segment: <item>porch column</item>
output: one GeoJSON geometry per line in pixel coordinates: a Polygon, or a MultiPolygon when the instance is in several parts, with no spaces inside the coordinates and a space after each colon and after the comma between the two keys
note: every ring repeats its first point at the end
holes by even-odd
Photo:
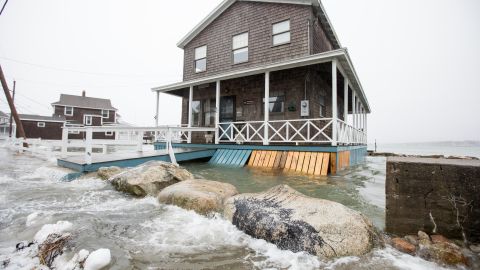
{"type": "Polygon", "coordinates": [[[355,92],[352,88],[352,125],[355,129],[356,127],[356,121],[355,117],[356,109],[356,99],[355,92]]]}
{"type": "Polygon", "coordinates": [[[265,92],[264,101],[265,99],[264,106],[264,132],[263,145],[268,145],[269,143],[269,128],[268,124],[269,118],[269,99],[270,93],[269,95],[270,89],[270,73],[268,70],[265,74],[265,92]]]}
{"type": "MultiPolygon", "coordinates": [[[[191,85],[189,90],[189,94],[188,111],[188,127],[191,128],[192,126],[192,120],[193,122],[192,115],[193,109],[192,105],[193,101],[193,85],[191,85]]],[[[187,143],[191,143],[191,138],[192,132],[190,131],[188,131],[188,134],[187,143]]]]}
{"type": "Polygon", "coordinates": [[[220,81],[217,81],[216,84],[216,96],[215,115],[215,126],[216,130],[215,131],[215,144],[219,144],[219,128],[220,118],[219,120],[220,114],[220,81]]]}
{"type": "Polygon", "coordinates": [[[336,59],[332,61],[332,119],[333,123],[332,124],[332,146],[337,146],[337,122],[338,118],[337,101],[337,61],[336,59]]]}
{"type": "Polygon", "coordinates": [[[160,93],[158,90],[156,93],[156,111],[155,122],[155,126],[158,127],[159,121],[159,101],[160,93]]]}
{"type": "Polygon", "coordinates": [[[347,125],[348,123],[348,89],[349,82],[348,78],[344,77],[344,121],[347,125]]]}

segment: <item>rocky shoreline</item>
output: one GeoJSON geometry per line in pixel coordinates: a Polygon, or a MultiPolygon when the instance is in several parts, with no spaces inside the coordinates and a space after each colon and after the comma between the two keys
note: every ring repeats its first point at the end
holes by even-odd
{"type": "Polygon", "coordinates": [[[476,157],[462,156],[455,156],[435,155],[414,155],[400,154],[388,152],[375,152],[370,150],[367,152],[368,156],[377,157],[410,157],[423,158],[444,159],[466,160],[480,160],[480,159],[476,157]]]}

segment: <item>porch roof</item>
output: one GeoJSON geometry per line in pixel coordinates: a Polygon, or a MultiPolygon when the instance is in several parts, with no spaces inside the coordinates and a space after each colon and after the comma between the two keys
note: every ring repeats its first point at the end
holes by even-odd
{"type": "Polygon", "coordinates": [[[270,72],[276,71],[311,65],[329,62],[335,59],[337,59],[339,63],[338,68],[343,75],[349,79],[350,86],[357,94],[366,108],[367,113],[372,113],[366,96],[350,57],[346,48],[336,50],[330,51],[318,54],[310,55],[285,61],[259,66],[252,68],[243,69],[202,78],[152,88],[152,91],[167,92],[187,88],[191,86],[200,85],[214,82],[259,74],[270,72]]]}

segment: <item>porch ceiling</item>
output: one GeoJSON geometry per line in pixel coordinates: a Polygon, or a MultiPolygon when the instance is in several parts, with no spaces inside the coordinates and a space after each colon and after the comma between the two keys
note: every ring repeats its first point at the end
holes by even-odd
{"type": "MultiPolygon", "coordinates": [[[[202,78],[193,80],[180,82],[172,84],[152,88],[152,91],[164,92],[168,92],[186,88],[193,86],[220,81],[270,72],[312,65],[322,63],[330,62],[336,59],[339,63],[338,67],[341,73],[348,78],[352,89],[353,89],[362,101],[367,110],[367,114],[371,112],[369,104],[351,60],[346,48],[340,49],[293,59],[272,64],[258,66],[253,68],[244,69],[212,76],[202,78]]],[[[342,89],[337,90],[342,92],[342,89]]]]}

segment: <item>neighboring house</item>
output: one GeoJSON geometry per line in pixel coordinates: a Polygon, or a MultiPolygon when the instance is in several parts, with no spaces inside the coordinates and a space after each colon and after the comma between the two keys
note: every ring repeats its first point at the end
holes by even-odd
{"type": "MultiPolygon", "coordinates": [[[[182,39],[177,45],[184,50],[183,82],[152,88],[157,94],[168,93],[182,98],[182,124],[193,127],[216,127],[215,143],[235,143],[273,145],[366,145],[367,115],[370,111],[370,107],[348,52],[341,44],[320,1],[316,0],[225,0],[182,39]]],[[[195,131],[187,142],[204,143],[206,136],[195,131]]]]}
{"type": "MultiPolygon", "coordinates": [[[[106,99],[87,97],[85,91],[83,91],[81,96],[62,94],[60,96],[60,100],[51,104],[54,109],[54,115],[65,117],[67,126],[83,127],[94,126],[111,126],[117,124],[117,109],[113,107],[110,100],[106,99]]],[[[115,132],[106,132],[104,133],[93,133],[93,139],[115,139],[115,132]]],[[[83,139],[84,134],[70,134],[69,138],[74,139],[83,139]]]]}
{"type": "Polygon", "coordinates": [[[3,137],[8,136],[9,132],[9,123],[10,119],[9,115],[1,111],[0,112],[0,137],[3,137]]]}
{"type": "MultiPolygon", "coordinates": [[[[20,121],[22,122],[23,128],[25,132],[25,136],[30,139],[35,139],[39,138],[45,140],[62,140],[62,129],[66,122],[65,117],[61,116],[46,116],[23,114],[19,114],[20,121]]],[[[19,137],[18,132],[17,133],[17,137],[19,137]]]]}
{"type": "Polygon", "coordinates": [[[1,111],[0,112],[0,126],[1,124],[5,124],[9,123],[9,119],[10,119],[9,115],[1,111]]]}

